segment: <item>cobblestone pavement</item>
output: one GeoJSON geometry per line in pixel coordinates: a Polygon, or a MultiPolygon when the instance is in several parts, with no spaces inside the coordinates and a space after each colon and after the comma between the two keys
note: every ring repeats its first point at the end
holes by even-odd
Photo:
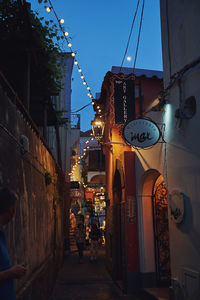
{"type": "Polygon", "coordinates": [[[98,259],[96,263],[90,263],[89,260],[88,251],[85,251],[84,256],[83,263],[80,264],[78,261],[78,256],[77,252],[72,253],[65,257],[63,266],[58,276],[52,296],[49,300],[136,300],[149,299],[151,298],[146,298],[130,296],[124,295],[121,291],[112,280],[106,270],[104,263],[104,251],[100,250],[98,259]]]}

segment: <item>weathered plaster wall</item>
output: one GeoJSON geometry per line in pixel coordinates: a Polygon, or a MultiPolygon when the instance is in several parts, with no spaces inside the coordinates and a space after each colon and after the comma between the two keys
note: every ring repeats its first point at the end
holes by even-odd
{"type": "Polygon", "coordinates": [[[17,203],[16,214],[13,221],[6,227],[7,241],[10,257],[13,264],[26,262],[28,270],[26,276],[16,282],[18,299],[22,300],[45,299],[53,286],[56,274],[62,262],[64,237],[63,230],[63,208],[67,209],[67,192],[63,175],[51,154],[50,153],[28,123],[5,94],[0,89],[0,100],[1,104],[0,115],[0,185],[9,187],[15,190],[19,195],[20,199],[17,203]],[[21,135],[25,135],[29,141],[29,151],[22,154],[19,141],[21,135]],[[45,185],[45,172],[51,173],[52,183],[45,185]]]}
{"type": "MultiPolygon", "coordinates": [[[[169,146],[167,151],[169,192],[176,188],[184,194],[185,210],[185,214],[183,223],[178,225],[170,221],[171,262],[172,272],[172,277],[181,288],[183,293],[187,295],[188,299],[199,299],[200,295],[200,222],[199,214],[200,208],[200,187],[199,183],[200,177],[200,164],[199,141],[198,137],[200,125],[199,113],[200,91],[199,81],[200,73],[200,65],[198,61],[200,50],[200,39],[198,38],[200,31],[200,2],[195,0],[189,1],[184,0],[166,1],[160,1],[161,7],[161,21],[165,88],[169,84],[170,78],[170,74],[172,76],[189,64],[196,61],[195,65],[191,65],[187,72],[184,73],[178,85],[178,81],[171,87],[168,99],[167,110],[165,114],[165,120],[167,132],[167,141],[169,146]],[[185,119],[181,122],[175,118],[175,110],[183,107],[185,99],[193,95],[196,99],[196,114],[190,119],[185,119]]],[[[178,289],[174,286],[175,294],[178,289]]]]}

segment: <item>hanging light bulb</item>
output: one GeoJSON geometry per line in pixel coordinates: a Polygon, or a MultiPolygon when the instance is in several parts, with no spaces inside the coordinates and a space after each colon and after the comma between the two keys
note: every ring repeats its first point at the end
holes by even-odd
{"type": "Polygon", "coordinates": [[[91,87],[87,86],[87,90],[90,90],[90,88],[91,87]]]}
{"type": "Polygon", "coordinates": [[[60,23],[63,24],[64,23],[64,19],[60,19],[60,23]]]}
{"type": "Polygon", "coordinates": [[[78,64],[77,60],[75,60],[74,63],[76,66],[78,64]]]}
{"type": "Polygon", "coordinates": [[[64,33],[66,37],[67,36],[70,34],[67,32],[64,33]]]}
{"type": "Polygon", "coordinates": [[[69,47],[70,47],[71,49],[72,45],[69,41],[68,46],[69,47]]]}
{"type": "Polygon", "coordinates": [[[84,77],[82,73],[81,78],[82,80],[84,77]]]}
{"type": "Polygon", "coordinates": [[[89,98],[90,97],[90,93],[88,93],[89,98]]]}
{"type": "Polygon", "coordinates": [[[51,11],[51,7],[46,7],[46,11],[49,13],[51,11]]]}
{"type": "Polygon", "coordinates": [[[96,104],[94,103],[96,102],[92,101],[92,105],[96,104]]]}
{"type": "Polygon", "coordinates": [[[73,52],[71,54],[73,58],[75,55],[75,53],[73,52]]]}
{"type": "Polygon", "coordinates": [[[79,68],[78,71],[79,72],[83,71],[79,68]]]}
{"type": "Polygon", "coordinates": [[[83,85],[86,85],[86,81],[85,82],[84,80],[83,85]]]}

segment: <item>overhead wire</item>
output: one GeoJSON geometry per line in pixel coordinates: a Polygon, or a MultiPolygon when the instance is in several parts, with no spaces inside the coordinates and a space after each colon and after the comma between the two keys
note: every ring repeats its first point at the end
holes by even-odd
{"type": "Polygon", "coordinates": [[[139,45],[141,31],[143,16],[144,8],[145,0],[143,0],[143,2],[141,14],[140,23],[138,37],[137,43],[135,56],[133,68],[133,73],[135,72],[135,68],[137,57],[139,45]]]}
{"type": "MultiPolygon", "coordinates": [[[[65,41],[66,39],[67,44],[70,49],[72,55],[74,58],[76,54],[75,53],[72,49],[72,45],[69,41],[67,37],[69,33],[64,31],[62,26],[60,25],[65,22],[64,21],[63,19],[59,19],[57,14],[52,4],[51,0],[48,0],[50,7],[46,7],[50,9],[46,11],[49,12],[51,11],[51,8],[53,12],[59,25],[60,29],[63,34],[65,41]],[[63,20],[63,22],[60,21],[63,20]]],[[[76,66],[77,64],[78,71],[81,75],[81,79],[83,79],[83,83],[87,88],[88,92],[88,96],[91,98],[93,98],[93,96],[90,88],[86,81],[85,77],[84,77],[81,69],[79,64],[78,63],[76,59],[75,60],[74,62],[76,66]]]]}
{"type": "Polygon", "coordinates": [[[82,110],[88,106],[92,104],[92,102],[89,103],[85,105],[79,109],[73,112],[72,111],[72,115],[74,113],[76,113],[82,110]]]}
{"type": "Polygon", "coordinates": [[[130,41],[130,40],[132,33],[134,25],[138,10],[138,5],[139,7],[140,0],[138,0],[136,9],[133,19],[130,32],[128,39],[127,44],[124,55],[122,61],[120,68],[120,72],[121,70],[121,69],[123,65],[128,49],[130,41]]]}

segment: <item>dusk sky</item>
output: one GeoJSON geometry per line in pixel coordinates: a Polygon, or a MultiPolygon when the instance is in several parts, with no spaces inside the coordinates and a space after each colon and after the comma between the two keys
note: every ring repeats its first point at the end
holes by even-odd
{"type": "MultiPolygon", "coordinates": [[[[64,18],[64,29],[68,32],[72,46],[73,51],[77,53],[76,58],[88,85],[90,86],[93,96],[100,91],[103,80],[106,73],[111,70],[112,66],[120,66],[124,55],[132,23],[138,0],[103,0],[99,1],[91,0],[77,0],[73,1],[59,0],[52,0],[52,4],[59,19],[64,18]]],[[[159,0],[145,0],[143,20],[136,66],[136,68],[158,70],[162,70],[161,30],[160,25],[160,15],[159,0]]],[[[87,96],[88,92],[81,78],[77,68],[74,64],[73,72],[72,91],[72,112],[77,110],[91,102],[91,99],[87,96]]],[[[128,50],[123,66],[126,67],[133,67],[142,6],[142,0],[141,0],[139,6],[128,50]],[[126,60],[128,56],[132,57],[131,61],[126,60]]],[[[80,112],[81,116],[81,130],[84,131],[91,129],[91,121],[94,117],[94,112],[91,104],[80,112]]],[[[44,16],[47,19],[51,18],[58,24],[53,12],[47,13],[43,3],[39,5],[37,0],[30,0],[33,11],[37,10],[40,16],[44,16]]],[[[65,41],[64,51],[69,52],[69,49],[65,41]]]]}

